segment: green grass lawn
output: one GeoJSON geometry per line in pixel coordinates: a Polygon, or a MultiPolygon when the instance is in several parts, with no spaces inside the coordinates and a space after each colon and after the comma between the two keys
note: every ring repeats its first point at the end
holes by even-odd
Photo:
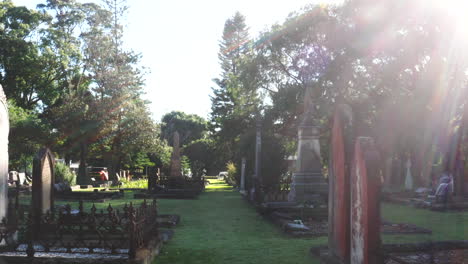
{"type": "MultiPolygon", "coordinates": [[[[161,253],[153,263],[163,264],[184,263],[201,263],[205,264],[216,263],[298,263],[319,264],[318,260],[311,257],[308,252],[311,246],[326,244],[327,237],[303,239],[292,238],[282,233],[280,229],[259,215],[249,203],[242,199],[241,195],[223,182],[212,178],[211,183],[198,199],[190,200],[176,200],[162,199],[158,200],[160,214],[177,214],[181,216],[181,222],[175,229],[175,236],[169,243],[164,246],[161,253]]],[[[397,223],[410,223],[433,230],[432,235],[384,235],[382,240],[386,243],[418,242],[444,240],[460,240],[468,238],[468,212],[437,212],[398,205],[382,203],[382,215],[385,220],[397,223]]],[[[140,204],[142,200],[133,199],[133,192],[125,192],[124,199],[110,201],[113,207],[120,208],[126,203],[140,204]]],[[[73,208],[78,208],[78,202],[57,201],[56,204],[71,204],[73,208]]],[[[105,209],[110,203],[96,203],[97,209],[105,209]]],[[[25,204],[30,202],[30,196],[23,196],[20,201],[25,204]]],[[[89,209],[93,203],[85,203],[85,209],[89,209]]]]}
{"type": "Polygon", "coordinates": [[[175,238],[163,247],[161,254],[153,263],[163,264],[186,263],[201,263],[205,264],[214,263],[298,263],[319,263],[310,259],[308,251],[311,246],[326,243],[326,238],[308,239],[297,239],[286,236],[275,226],[257,214],[253,207],[243,200],[238,192],[234,191],[222,181],[216,180],[210,180],[211,184],[207,188],[206,192],[200,195],[197,200],[159,200],[160,211],[164,213],[179,214],[182,218],[181,222],[175,230],[175,238]]]}

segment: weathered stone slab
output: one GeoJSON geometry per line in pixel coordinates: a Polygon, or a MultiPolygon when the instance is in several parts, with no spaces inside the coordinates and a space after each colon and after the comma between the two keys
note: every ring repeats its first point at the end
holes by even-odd
{"type": "Polygon", "coordinates": [[[0,85],[0,219],[6,218],[8,200],[7,196],[8,192],[8,160],[9,162],[8,153],[8,144],[9,126],[9,122],[7,102],[2,88],[0,85]]]}
{"type": "Polygon", "coordinates": [[[52,209],[54,204],[53,193],[54,195],[54,158],[52,152],[47,148],[42,148],[35,157],[33,163],[33,182],[32,195],[34,210],[36,214],[46,213],[47,211],[52,209]]]}
{"type": "Polygon", "coordinates": [[[352,264],[367,264],[382,263],[378,252],[381,246],[380,233],[381,218],[380,217],[380,196],[381,186],[380,159],[379,154],[376,149],[372,138],[364,137],[360,137],[356,139],[352,169],[351,174],[351,248],[350,255],[352,264]]]}
{"type": "Polygon", "coordinates": [[[350,253],[350,179],[350,149],[352,149],[352,140],[353,136],[352,125],[352,113],[350,107],[346,105],[341,105],[336,108],[333,120],[333,124],[331,137],[329,175],[329,213],[328,217],[329,227],[329,244],[330,254],[342,263],[348,262],[350,253]]]}

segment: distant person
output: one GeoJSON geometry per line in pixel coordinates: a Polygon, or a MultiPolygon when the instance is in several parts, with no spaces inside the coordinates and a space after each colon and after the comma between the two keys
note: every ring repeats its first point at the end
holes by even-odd
{"type": "Polygon", "coordinates": [[[104,170],[101,170],[99,174],[100,174],[100,180],[103,181],[108,181],[109,177],[108,179],[108,174],[107,170],[103,169],[104,170]]]}

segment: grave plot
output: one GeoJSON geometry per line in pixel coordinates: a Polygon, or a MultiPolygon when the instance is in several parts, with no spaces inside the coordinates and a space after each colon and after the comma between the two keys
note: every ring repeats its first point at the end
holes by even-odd
{"type": "Polygon", "coordinates": [[[429,209],[435,211],[445,211],[449,210],[460,211],[468,211],[468,197],[464,196],[460,196],[452,197],[446,202],[439,202],[436,197],[432,192],[422,191],[420,192],[406,192],[388,193],[384,194],[384,200],[388,202],[406,205],[411,206],[418,208],[429,209]]]}
{"type": "Polygon", "coordinates": [[[124,197],[124,190],[119,190],[99,189],[95,189],[92,191],[72,191],[68,189],[63,190],[62,188],[60,192],[56,189],[56,193],[55,197],[57,200],[74,201],[80,200],[84,201],[101,202],[106,202],[113,199],[120,199],[124,197]]]}
{"type": "MultiPolygon", "coordinates": [[[[261,191],[263,203],[258,206],[259,210],[269,219],[278,225],[286,233],[296,237],[304,237],[325,236],[328,234],[330,218],[328,214],[332,215],[333,224],[345,225],[347,216],[341,211],[328,210],[325,204],[318,202],[317,198],[321,192],[317,191],[322,186],[319,180],[318,185],[311,189],[310,197],[302,203],[290,202],[287,200],[291,191],[289,182],[283,182],[274,188],[261,191]]],[[[350,141],[353,134],[351,121],[352,117],[351,109],[343,105],[339,109],[334,118],[334,122],[332,130],[332,143],[330,148],[331,158],[329,169],[331,173],[334,177],[329,178],[329,202],[328,206],[331,208],[340,208],[344,209],[350,206],[345,202],[350,200],[350,192],[349,187],[350,183],[346,168],[351,168],[350,153],[352,147],[350,141]]],[[[430,234],[431,230],[426,229],[405,223],[392,223],[387,221],[383,221],[380,227],[380,232],[387,234],[430,234]]],[[[305,171],[309,170],[318,173],[321,165],[307,169],[302,169],[305,171]]],[[[307,163],[311,157],[304,160],[298,159],[298,165],[307,163]]],[[[312,132],[308,133],[300,132],[300,140],[306,135],[312,135],[312,132]]],[[[304,151],[303,147],[297,151],[304,151]]],[[[309,125],[302,129],[312,127],[309,125]]],[[[310,141],[307,145],[313,145],[310,141]]],[[[311,164],[319,164],[316,161],[311,164]]],[[[299,175],[305,175],[302,171],[299,175]]],[[[309,187],[314,185],[308,184],[309,187]]]]}
{"type": "MultiPolygon", "coordinates": [[[[249,192],[249,199],[259,212],[271,219],[283,228],[287,233],[296,234],[323,235],[326,231],[325,229],[319,230],[314,230],[305,224],[306,219],[314,219],[317,224],[326,219],[328,208],[327,202],[328,194],[328,185],[322,173],[322,169],[320,147],[320,127],[309,110],[302,117],[301,123],[298,128],[298,157],[296,161],[296,172],[294,172],[290,181],[285,181],[281,182],[276,186],[264,187],[261,176],[256,176],[257,180],[249,192]]],[[[257,142],[262,141],[258,132],[257,142]]],[[[262,148],[257,148],[258,153],[262,148]]]]}
{"type": "MultiPolygon", "coordinates": [[[[354,141],[354,147],[352,151],[346,150],[346,140],[342,140],[340,122],[343,115],[339,115],[340,107],[335,114],[334,126],[332,134],[332,155],[330,167],[330,193],[335,195],[330,196],[329,231],[328,247],[311,248],[311,253],[321,259],[321,263],[351,263],[356,264],[377,263],[441,263],[435,262],[439,254],[448,256],[455,252],[465,252],[468,241],[439,241],[426,244],[406,244],[382,245],[380,232],[381,228],[380,202],[381,192],[381,171],[382,165],[380,155],[375,146],[373,139],[368,137],[357,137],[354,141]],[[429,252],[429,261],[422,255],[428,255],[429,252]]],[[[463,264],[463,259],[458,258],[444,263],[463,264]]]]}
{"type": "Polygon", "coordinates": [[[393,244],[383,245],[382,253],[384,254],[385,264],[418,264],[422,263],[439,264],[447,263],[468,264],[468,241],[463,242],[457,241],[445,241],[441,242],[414,243],[410,244],[393,244]],[[392,253],[385,253],[390,252],[392,253]]]}
{"type": "Polygon", "coordinates": [[[89,211],[85,211],[81,201],[78,208],[74,210],[70,206],[66,206],[58,211],[48,211],[35,216],[35,210],[26,215],[14,210],[0,228],[3,242],[7,245],[0,249],[0,257],[8,263],[23,263],[27,260],[34,259],[34,263],[91,263],[141,263],[148,263],[158,254],[163,243],[172,237],[173,230],[163,230],[159,228],[158,214],[156,201],[149,203],[145,201],[139,206],[125,205],[121,210],[117,210],[110,206],[105,210],[97,210],[94,205],[89,211]]]}
{"type": "Polygon", "coordinates": [[[148,189],[134,195],[134,199],[152,198],[175,199],[195,199],[205,188],[205,178],[197,179],[186,177],[181,174],[180,156],[179,135],[177,130],[174,135],[174,146],[171,161],[171,171],[170,175],[166,177],[155,175],[149,176],[148,183],[148,189]]]}

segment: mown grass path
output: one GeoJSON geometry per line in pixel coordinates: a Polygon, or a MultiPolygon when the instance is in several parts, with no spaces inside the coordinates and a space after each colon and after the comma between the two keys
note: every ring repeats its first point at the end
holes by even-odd
{"type": "MultiPolygon", "coordinates": [[[[201,194],[197,200],[159,200],[159,208],[161,213],[179,214],[182,218],[180,225],[175,229],[175,238],[163,247],[161,255],[157,257],[153,263],[162,264],[190,264],[195,263],[212,264],[247,264],[252,263],[261,264],[265,263],[282,264],[292,263],[297,264],[319,264],[318,260],[313,258],[309,254],[309,249],[316,245],[323,245],[327,243],[327,237],[304,239],[292,238],[282,233],[280,229],[258,214],[252,206],[243,199],[239,193],[221,181],[212,180],[205,193],[201,194]]],[[[384,219],[397,223],[410,223],[433,230],[432,235],[385,235],[381,237],[385,243],[417,242],[443,240],[462,240],[468,238],[468,212],[435,212],[398,205],[383,203],[382,208],[382,215],[384,219]]]]}
{"type": "Polygon", "coordinates": [[[298,264],[305,263],[310,264],[319,263],[311,258],[308,253],[311,246],[326,243],[326,237],[314,239],[303,239],[291,238],[283,234],[280,230],[257,213],[254,208],[241,198],[241,195],[223,182],[216,180],[211,180],[211,184],[207,188],[206,192],[202,194],[195,200],[159,200],[160,212],[165,213],[172,213],[181,215],[182,221],[176,229],[175,238],[163,247],[161,254],[153,263],[164,264],[171,264],[182,263],[186,264],[197,263],[209,264],[236,263],[242,264],[255,263],[291,263],[298,264]]]}

